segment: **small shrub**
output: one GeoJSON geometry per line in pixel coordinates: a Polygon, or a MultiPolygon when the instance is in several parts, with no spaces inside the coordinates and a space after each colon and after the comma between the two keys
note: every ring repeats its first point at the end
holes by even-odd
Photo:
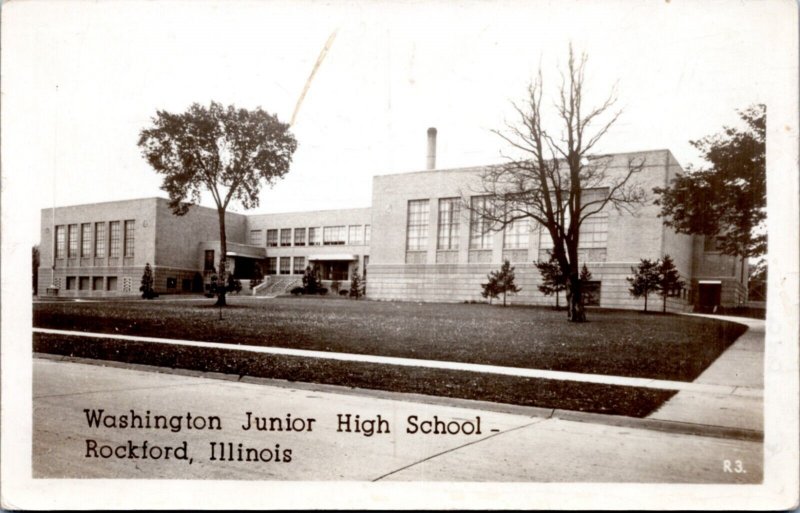
{"type": "Polygon", "coordinates": [[[154,279],[153,276],[152,269],[149,263],[146,263],[143,275],[141,279],[141,285],[139,289],[142,293],[141,297],[144,299],[154,299],[157,295],[153,288],[154,279]]]}
{"type": "Polygon", "coordinates": [[[341,289],[343,290],[339,290],[339,295],[342,296],[348,296],[350,291],[346,289],[341,289]]]}
{"type": "Polygon", "coordinates": [[[321,295],[325,295],[328,293],[328,289],[324,287],[322,287],[318,289],[318,293],[321,295]]]}
{"type": "Polygon", "coordinates": [[[302,286],[298,286],[291,289],[290,293],[295,296],[303,295],[305,293],[305,289],[302,286]]]}

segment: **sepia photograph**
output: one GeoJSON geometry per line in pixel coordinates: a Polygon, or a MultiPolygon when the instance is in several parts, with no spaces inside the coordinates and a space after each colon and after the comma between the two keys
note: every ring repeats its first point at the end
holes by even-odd
{"type": "Polygon", "coordinates": [[[2,473],[2,505],[9,509],[208,509],[387,508],[474,509],[791,509],[798,504],[798,176],[798,8],[789,1],[419,1],[333,2],[132,0],[115,2],[31,0],[2,5],[2,473]]]}

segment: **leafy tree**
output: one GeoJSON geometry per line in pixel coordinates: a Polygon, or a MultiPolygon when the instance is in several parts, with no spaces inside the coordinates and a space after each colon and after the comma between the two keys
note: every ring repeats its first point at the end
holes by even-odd
{"type": "MultiPolygon", "coordinates": [[[[194,103],[185,113],[175,114],[160,110],[152,120],[152,126],[141,131],[138,143],[146,160],[158,174],[164,175],[162,189],[168,193],[173,214],[184,215],[192,205],[199,203],[201,191],[208,191],[213,198],[217,208],[220,234],[220,258],[218,270],[221,282],[225,283],[227,250],[225,216],[231,201],[236,200],[246,209],[258,206],[261,183],[266,182],[269,186],[287,173],[297,144],[287,125],[260,108],[254,110],[238,109],[233,106],[224,107],[215,101],[207,107],[194,103]]],[[[217,287],[217,305],[224,307],[226,287],[217,287]]]]}
{"type": "Polygon", "coordinates": [[[38,277],[40,261],[40,253],[38,244],[32,247],[32,284],[33,296],[38,295],[38,277]]]}
{"type": "Polygon", "coordinates": [[[595,146],[611,128],[622,113],[615,109],[616,97],[614,90],[594,108],[583,104],[587,96],[584,71],[587,60],[587,55],[576,56],[570,46],[567,68],[562,76],[560,89],[555,99],[555,116],[561,126],[544,127],[547,114],[542,107],[543,81],[541,70],[529,87],[527,96],[522,104],[514,104],[518,122],[507,124],[506,130],[495,131],[521,158],[510,157],[505,165],[489,167],[483,172],[481,193],[489,200],[468,206],[472,213],[486,220],[487,231],[501,229],[515,221],[528,218],[534,220],[546,230],[553,243],[553,255],[567,280],[568,318],[574,322],[584,322],[586,317],[579,275],[578,251],[581,225],[589,217],[611,207],[628,211],[644,201],[645,193],[632,179],[644,166],[642,159],[629,159],[623,172],[608,173],[611,157],[593,157],[595,146]]]}
{"type": "Polygon", "coordinates": [[[680,279],[680,274],[674,263],[673,259],[669,255],[665,255],[658,263],[659,283],[658,287],[659,293],[662,297],[662,312],[666,312],[666,300],[669,295],[681,291],[685,286],[685,282],[680,279]]]}
{"type": "Polygon", "coordinates": [[[154,279],[152,269],[149,263],[147,262],[141,279],[139,291],[142,292],[142,299],[152,299],[156,296],[153,287],[154,279]]]}
{"type": "Polygon", "coordinates": [[[766,237],[764,226],[766,215],[766,173],[765,160],[766,106],[758,104],[737,112],[744,123],[744,128],[724,127],[722,132],[691,142],[709,165],[700,169],[689,168],[688,173],[679,175],[672,180],[669,187],[653,189],[659,195],[656,204],[661,206],[661,214],[666,224],[680,233],[703,235],[707,237],[716,237],[718,247],[723,253],[744,258],[763,255],[766,251],[766,237]]]}
{"type": "Polygon", "coordinates": [[[566,286],[567,280],[561,271],[561,267],[551,253],[549,261],[538,260],[534,263],[542,277],[542,281],[538,288],[540,292],[547,296],[555,294],[556,300],[556,309],[560,309],[559,300],[559,292],[566,290],[566,286]]]}
{"type": "Polygon", "coordinates": [[[767,292],[766,287],[768,270],[766,260],[762,258],[758,262],[751,266],[749,270],[748,289],[748,300],[755,301],[765,301],[767,292]]]}
{"type": "Polygon", "coordinates": [[[515,277],[514,268],[507,259],[502,265],[499,271],[492,271],[487,277],[489,281],[481,286],[484,288],[483,297],[495,298],[502,294],[503,296],[503,306],[506,306],[506,297],[508,293],[514,294],[522,290],[514,284],[515,277]]]}
{"type": "Polygon", "coordinates": [[[358,266],[355,266],[352,277],[350,285],[349,296],[357,300],[363,295],[362,285],[360,276],[358,270],[358,266]]]}
{"type": "Polygon", "coordinates": [[[234,277],[233,273],[228,273],[227,286],[227,292],[235,293],[234,292],[238,294],[242,289],[242,285],[239,279],[234,277]]]}
{"type": "Polygon", "coordinates": [[[251,289],[256,287],[262,283],[264,278],[262,267],[260,262],[257,262],[254,266],[252,278],[250,280],[250,285],[251,289]]]}
{"type": "Polygon", "coordinates": [[[644,311],[647,312],[648,300],[648,295],[653,292],[659,290],[660,278],[659,269],[660,265],[659,261],[652,261],[648,259],[641,259],[638,267],[630,267],[634,276],[625,279],[632,285],[629,289],[630,294],[636,298],[644,297],[644,311]]]}
{"type": "Polygon", "coordinates": [[[318,292],[319,288],[319,281],[316,269],[311,266],[307,266],[302,280],[303,287],[306,294],[314,294],[318,292]]]}

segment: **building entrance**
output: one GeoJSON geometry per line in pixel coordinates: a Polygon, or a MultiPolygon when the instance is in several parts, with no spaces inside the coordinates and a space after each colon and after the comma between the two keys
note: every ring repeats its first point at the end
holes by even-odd
{"type": "Polygon", "coordinates": [[[721,283],[699,283],[697,310],[703,313],[714,313],[719,308],[721,297],[721,283]]]}

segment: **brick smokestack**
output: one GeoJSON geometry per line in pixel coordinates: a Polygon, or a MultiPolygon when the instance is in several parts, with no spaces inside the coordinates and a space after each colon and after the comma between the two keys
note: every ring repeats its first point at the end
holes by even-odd
{"type": "Polygon", "coordinates": [[[437,129],[433,127],[427,129],[427,170],[434,170],[436,167],[436,149],[437,129]]]}

